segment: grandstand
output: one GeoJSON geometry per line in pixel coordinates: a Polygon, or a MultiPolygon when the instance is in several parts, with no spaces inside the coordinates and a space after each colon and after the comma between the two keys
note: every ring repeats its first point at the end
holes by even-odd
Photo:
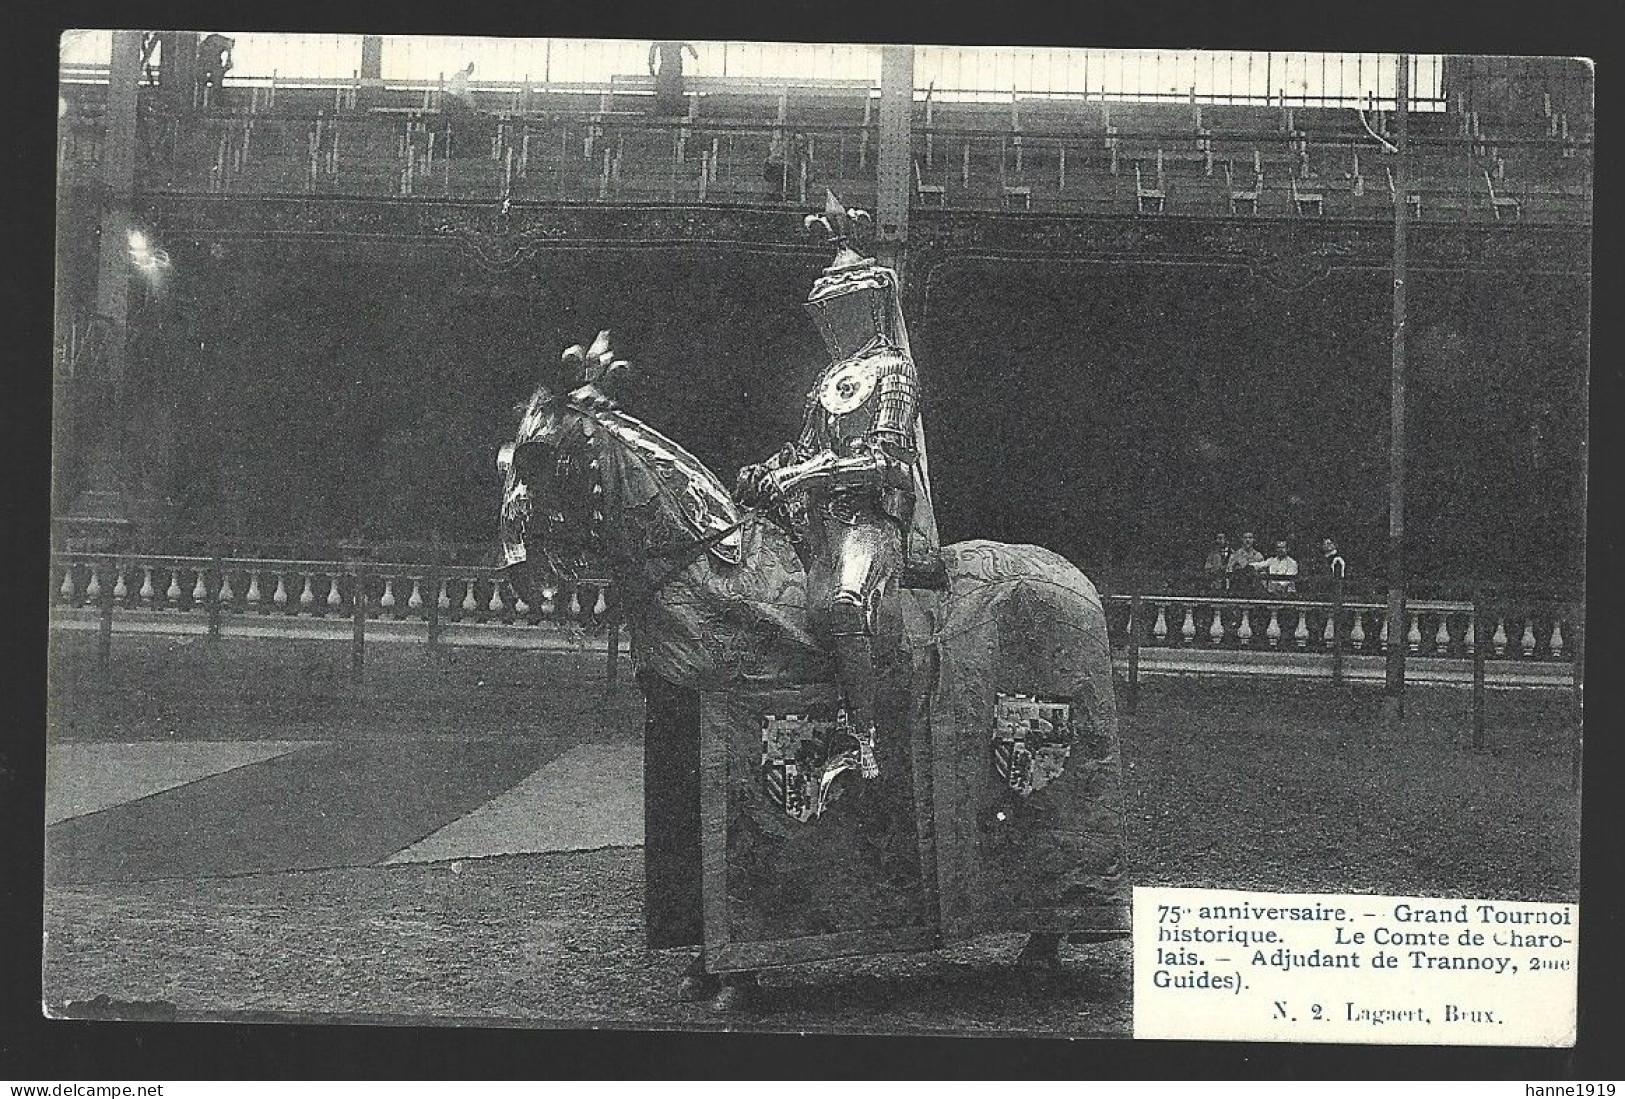
{"type": "MultiPolygon", "coordinates": [[[[165,91],[162,46],[146,73],[144,127],[154,187],[187,192],[429,197],[526,201],[803,202],[830,186],[872,202],[879,131],[879,47],[708,42],[688,81],[684,119],[651,118],[652,79],[643,72],[644,43],[617,41],[379,38],[372,75],[362,74],[363,36],[242,34],[222,89],[165,91]],[[477,65],[472,91],[481,113],[461,126],[442,124],[446,72],[466,58],[477,65]],[[780,181],[763,179],[768,163],[782,164],[780,181]],[[202,100],[175,111],[174,94],[202,100]],[[183,141],[177,115],[190,120],[183,141]]],[[[1393,107],[1393,55],[1357,55],[920,47],[915,60],[910,154],[916,202],[928,205],[1085,213],[1152,212],[1143,195],[1161,191],[1155,212],[1174,215],[1385,217],[1391,205],[1391,167],[1385,137],[1393,107]]],[[[1416,210],[1422,219],[1584,219],[1589,209],[1589,72],[1578,62],[1500,63],[1434,56],[1412,59],[1416,210]]],[[[110,32],[86,32],[64,44],[62,169],[68,179],[98,164],[110,32]]]]}

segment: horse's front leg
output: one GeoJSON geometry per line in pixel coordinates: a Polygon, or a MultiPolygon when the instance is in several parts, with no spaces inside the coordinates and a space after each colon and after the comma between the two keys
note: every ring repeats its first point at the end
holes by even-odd
{"type": "Polygon", "coordinates": [[[722,987],[711,1000],[709,1006],[714,1013],[738,1013],[755,1009],[759,1004],[760,988],[756,971],[737,971],[724,974],[721,979],[722,987]]]}
{"type": "Polygon", "coordinates": [[[1109,942],[1132,937],[1128,930],[1097,930],[1074,932],[1064,935],[1058,933],[1032,932],[1016,959],[1017,966],[1032,967],[1054,966],[1060,964],[1060,948],[1063,938],[1068,942],[1076,944],[1088,944],[1109,942]]]}
{"type": "Polygon", "coordinates": [[[719,975],[708,972],[705,968],[703,952],[695,955],[685,970],[677,990],[677,999],[682,1002],[706,1002],[710,1009],[719,1013],[733,1013],[752,1009],[758,1001],[759,987],[756,971],[737,971],[719,975]]]}
{"type": "Polygon", "coordinates": [[[1016,965],[1022,967],[1052,967],[1060,964],[1059,950],[1062,938],[1058,933],[1034,932],[1029,934],[1027,941],[1016,958],[1016,965]]]}
{"type": "Polygon", "coordinates": [[[685,970],[677,988],[677,999],[682,1002],[696,1002],[709,1001],[717,995],[722,987],[722,981],[715,975],[705,970],[703,951],[695,955],[685,970]]]}

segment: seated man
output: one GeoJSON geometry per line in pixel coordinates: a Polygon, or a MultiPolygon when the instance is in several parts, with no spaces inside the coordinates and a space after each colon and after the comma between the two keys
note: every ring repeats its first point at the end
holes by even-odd
{"type": "Polygon", "coordinates": [[[470,83],[475,67],[474,62],[469,62],[467,66],[454,72],[447,82],[441,107],[449,113],[468,115],[474,113],[476,106],[470,83]]]}
{"type": "Polygon", "coordinates": [[[198,95],[200,104],[218,107],[224,106],[223,93],[223,82],[225,74],[233,68],[232,53],[235,43],[234,39],[218,34],[210,34],[202,39],[198,46],[198,95]]]}
{"type": "Polygon", "coordinates": [[[1265,590],[1274,594],[1290,594],[1296,591],[1296,578],[1299,572],[1298,562],[1288,553],[1288,543],[1284,540],[1276,540],[1274,555],[1254,564],[1252,568],[1273,578],[1265,582],[1265,590]],[[1273,579],[1277,577],[1292,579],[1273,579]]]}
{"type": "Polygon", "coordinates": [[[1264,555],[1254,545],[1255,536],[1253,532],[1248,531],[1241,534],[1241,545],[1230,555],[1228,569],[1233,575],[1233,582],[1240,581],[1240,586],[1251,589],[1250,579],[1253,574],[1255,565],[1264,560],[1264,555]]]}
{"type": "Polygon", "coordinates": [[[872,643],[880,597],[901,578],[909,550],[909,532],[922,494],[918,418],[919,380],[902,325],[895,272],[861,255],[847,243],[852,221],[869,219],[863,211],[845,211],[830,194],[825,214],[806,221],[824,226],[838,253],[808,296],[807,307],[817,323],[831,360],[807,396],[802,433],[769,460],[740,469],[736,494],[745,506],[778,507],[800,537],[807,566],[809,625],[832,644],[846,721],[856,744],[855,760],[864,779],[879,777],[875,756],[877,676],[872,643]]]}
{"type": "Polygon", "coordinates": [[[1329,585],[1345,579],[1347,570],[1346,561],[1340,553],[1334,539],[1327,537],[1322,539],[1322,551],[1326,566],[1326,578],[1329,585]]]}

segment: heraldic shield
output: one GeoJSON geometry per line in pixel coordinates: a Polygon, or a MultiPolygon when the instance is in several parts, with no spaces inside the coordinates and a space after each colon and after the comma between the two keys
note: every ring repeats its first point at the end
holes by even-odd
{"type": "Polygon", "coordinates": [[[995,720],[992,741],[992,758],[995,769],[1013,791],[1024,797],[1042,789],[1061,775],[1070,756],[1074,733],[1070,699],[997,694],[995,720]]]}
{"type": "Polygon", "coordinates": [[[810,714],[762,715],[761,779],[769,800],[792,819],[805,824],[819,818],[841,795],[846,786],[836,780],[856,766],[855,742],[849,724],[841,719],[817,718],[810,714]]]}

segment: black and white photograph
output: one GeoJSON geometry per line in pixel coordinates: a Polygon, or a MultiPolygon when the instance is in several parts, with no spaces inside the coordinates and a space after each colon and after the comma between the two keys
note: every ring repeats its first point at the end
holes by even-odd
{"type": "Polygon", "coordinates": [[[1585,57],[975,44],[904,44],[251,31],[251,21],[212,29],[71,29],[59,39],[42,1008],[49,1019],[568,1029],[1573,1046],[1579,925],[1595,78],[1585,57]]]}

